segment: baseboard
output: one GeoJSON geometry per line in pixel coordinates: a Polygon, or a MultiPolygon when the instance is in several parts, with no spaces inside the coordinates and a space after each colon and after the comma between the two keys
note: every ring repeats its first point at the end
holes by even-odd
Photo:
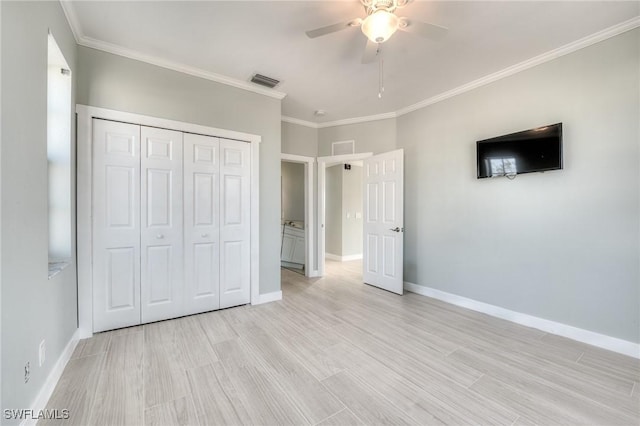
{"type": "Polygon", "coordinates": [[[312,278],[319,277],[321,276],[318,270],[310,270],[309,272],[308,270],[307,276],[308,278],[312,278]]]}
{"type": "Polygon", "coordinates": [[[258,303],[253,304],[256,305],[282,300],[282,291],[276,291],[278,292],[273,292],[264,294],[260,294],[259,297],[258,303]]]}
{"type": "Polygon", "coordinates": [[[358,260],[363,258],[363,254],[359,254],[343,256],[337,255],[330,253],[325,253],[325,258],[331,260],[343,262],[348,261],[358,260]]]}
{"type": "MultiPolygon", "coordinates": [[[[40,411],[45,409],[50,398],[58,382],[78,343],[80,334],[79,328],[74,333],[64,349],[40,390],[32,405],[33,412],[35,417],[40,411]]],[[[26,418],[20,423],[20,426],[35,426],[37,422],[37,418],[26,418]]]]}
{"type": "Polygon", "coordinates": [[[427,287],[404,281],[404,289],[408,291],[443,301],[458,306],[533,328],[605,349],[636,358],[640,358],[640,344],[635,343],[557,322],[510,310],[497,306],[427,287]]]}

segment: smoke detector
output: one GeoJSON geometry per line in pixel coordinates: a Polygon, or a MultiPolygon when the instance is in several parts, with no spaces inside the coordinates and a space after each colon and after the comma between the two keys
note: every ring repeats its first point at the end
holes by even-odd
{"type": "Polygon", "coordinates": [[[322,117],[326,115],[326,111],[321,109],[319,109],[314,112],[314,114],[315,116],[322,117]]]}

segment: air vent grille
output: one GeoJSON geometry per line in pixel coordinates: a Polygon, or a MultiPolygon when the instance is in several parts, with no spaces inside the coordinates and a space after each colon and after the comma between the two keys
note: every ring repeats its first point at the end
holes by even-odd
{"type": "Polygon", "coordinates": [[[251,82],[262,85],[267,87],[272,88],[276,87],[280,82],[280,81],[257,73],[252,76],[251,81],[251,82]]]}
{"type": "Polygon", "coordinates": [[[355,150],[354,141],[350,141],[332,142],[332,155],[341,155],[354,154],[355,150]]]}

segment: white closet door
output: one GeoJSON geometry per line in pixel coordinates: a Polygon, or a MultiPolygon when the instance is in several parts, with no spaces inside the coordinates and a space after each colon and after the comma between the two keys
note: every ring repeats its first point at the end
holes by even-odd
{"type": "Polygon", "coordinates": [[[220,229],[220,183],[219,138],[190,134],[184,134],[184,195],[185,281],[185,314],[192,314],[219,309],[220,305],[219,287],[220,263],[219,235],[220,229]]]}
{"type": "Polygon", "coordinates": [[[93,331],[96,332],[139,324],[141,320],[140,311],[140,136],[140,126],[94,119],[93,124],[93,230],[93,331]]]}
{"type": "Polygon", "coordinates": [[[249,303],[250,299],[250,156],[250,144],[231,140],[220,139],[220,193],[221,222],[220,227],[220,308],[224,308],[249,303]]]}
{"type": "Polygon", "coordinates": [[[141,282],[142,322],[146,323],[182,315],[183,305],[183,262],[182,145],[183,133],[157,128],[141,127],[141,282]]]}

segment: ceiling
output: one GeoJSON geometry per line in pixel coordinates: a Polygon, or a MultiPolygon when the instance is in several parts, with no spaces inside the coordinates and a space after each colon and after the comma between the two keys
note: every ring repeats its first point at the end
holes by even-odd
{"type": "Polygon", "coordinates": [[[84,1],[67,3],[74,13],[76,29],[84,36],[166,61],[177,63],[246,82],[255,71],[282,81],[275,89],[288,94],[283,100],[283,115],[302,120],[322,123],[396,111],[570,43],[640,15],[640,1],[415,1],[398,11],[398,15],[449,27],[449,32],[444,39],[436,42],[399,32],[383,45],[385,93],[382,99],[378,98],[378,64],[360,64],[366,38],[357,27],[315,39],[307,39],[304,31],[365,15],[359,0],[341,1],[318,1],[140,1],[84,1]],[[314,110],[327,110],[324,117],[314,117],[314,110]]]}

